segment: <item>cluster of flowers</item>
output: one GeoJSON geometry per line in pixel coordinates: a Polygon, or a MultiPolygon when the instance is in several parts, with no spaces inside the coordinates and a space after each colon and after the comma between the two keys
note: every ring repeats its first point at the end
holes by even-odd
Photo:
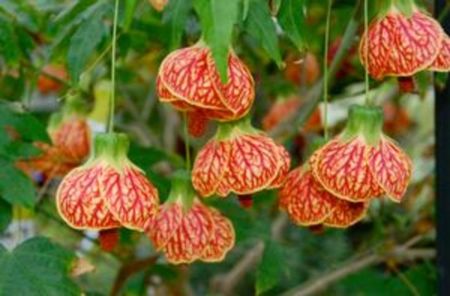
{"type": "MultiPolygon", "coordinates": [[[[198,260],[209,262],[222,260],[235,243],[233,223],[216,209],[203,203],[200,199],[216,195],[224,198],[232,193],[245,198],[261,190],[281,188],[279,204],[296,224],[312,226],[348,227],[359,221],[365,214],[370,202],[375,198],[386,196],[396,202],[400,202],[408,186],[412,168],[410,158],[389,138],[383,134],[383,116],[380,108],[368,106],[354,106],[350,108],[347,124],[343,132],[314,152],[306,164],[290,172],[290,156],[284,147],[276,143],[265,132],[253,128],[247,115],[255,98],[254,81],[249,70],[231,49],[228,56],[227,81],[223,82],[218,72],[210,49],[201,41],[193,46],[175,51],[162,62],[157,79],[157,90],[160,101],[171,104],[174,108],[187,114],[190,133],[195,136],[203,135],[208,120],[218,121],[217,132],[199,152],[195,160],[191,178],[184,176],[174,176],[171,192],[165,203],[161,205],[157,190],[127,157],[129,141],[125,135],[113,133],[96,135],[88,162],[71,171],[62,181],[56,196],[59,212],[68,224],[77,229],[95,229],[103,233],[123,227],[146,232],[156,249],[164,253],[168,261],[175,264],[192,262],[198,260]]],[[[369,35],[369,57],[360,49],[361,59],[375,79],[393,75],[408,76],[426,68],[443,71],[449,65],[448,38],[434,21],[422,13],[412,3],[409,17],[403,16],[394,0],[391,9],[374,21],[362,39],[361,48],[365,47],[369,35]],[[409,28],[414,29],[416,33],[401,35],[409,28]]]]}

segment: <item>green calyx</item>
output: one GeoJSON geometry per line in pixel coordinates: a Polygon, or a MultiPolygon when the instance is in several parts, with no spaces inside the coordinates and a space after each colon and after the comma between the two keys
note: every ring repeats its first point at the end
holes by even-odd
{"type": "Polygon", "coordinates": [[[168,203],[177,202],[181,202],[184,210],[186,213],[191,208],[194,200],[196,196],[195,192],[192,186],[190,175],[187,171],[180,170],[175,172],[172,176],[171,190],[168,198],[166,202],[168,203]]]}
{"type": "Polygon", "coordinates": [[[92,151],[91,160],[96,160],[101,159],[105,160],[113,165],[120,167],[120,164],[124,162],[129,162],[127,155],[129,148],[129,140],[127,135],[122,133],[102,133],[95,136],[94,143],[92,151]]]}
{"type": "Polygon", "coordinates": [[[227,140],[242,134],[260,134],[261,132],[253,127],[249,115],[239,120],[228,122],[220,122],[218,125],[218,129],[215,136],[215,140],[227,140]]]}
{"type": "Polygon", "coordinates": [[[404,15],[409,18],[417,8],[416,4],[415,4],[414,0],[385,0],[380,2],[380,7],[379,11],[381,15],[383,15],[387,14],[391,11],[399,11],[404,15]]]}
{"type": "Polygon", "coordinates": [[[349,110],[348,120],[345,128],[341,136],[345,139],[350,139],[359,136],[363,136],[367,144],[371,145],[375,145],[379,140],[382,134],[383,120],[383,112],[380,107],[368,106],[352,105],[349,110]]]}
{"type": "Polygon", "coordinates": [[[85,115],[87,112],[86,103],[82,100],[78,91],[72,91],[70,92],[69,92],[65,100],[65,104],[62,110],[64,117],[66,117],[76,115],[85,115]]]}

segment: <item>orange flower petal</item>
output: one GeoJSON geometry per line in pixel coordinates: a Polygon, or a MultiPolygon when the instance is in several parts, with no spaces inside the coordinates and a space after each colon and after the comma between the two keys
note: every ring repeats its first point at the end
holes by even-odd
{"type": "Polygon", "coordinates": [[[328,191],[340,198],[352,202],[363,202],[382,194],[382,190],[378,185],[374,179],[367,164],[368,148],[363,139],[357,137],[350,141],[345,142],[338,137],[332,140],[320,149],[316,151],[310,161],[311,166],[314,176],[322,185],[328,191]]]}
{"type": "Polygon", "coordinates": [[[187,113],[187,117],[188,131],[191,136],[196,137],[201,137],[206,131],[208,123],[208,119],[207,118],[203,113],[198,111],[190,112],[187,113]]]}
{"type": "Polygon", "coordinates": [[[280,159],[281,165],[277,174],[277,176],[272,182],[269,189],[281,187],[285,181],[287,175],[289,171],[291,161],[290,156],[287,150],[281,145],[277,145],[277,150],[278,150],[276,154],[278,155],[280,159]]]}
{"type": "Polygon", "coordinates": [[[209,240],[214,227],[212,216],[209,211],[209,209],[198,201],[195,201],[191,208],[184,216],[180,225],[167,242],[164,251],[167,261],[173,264],[190,263],[200,258],[201,258],[203,251],[209,243],[209,240]]]}
{"type": "Polygon", "coordinates": [[[324,189],[314,178],[310,170],[300,167],[290,172],[283,187],[281,189],[279,193],[280,203],[280,207],[284,208],[295,224],[306,226],[321,224],[331,213],[334,205],[338,199],[324,189]]]}
{"type": "Polygon", "coordinates": [[[412,172],[412,168],[411,161],[407,155],[389,139],[385,137],[383,137],[378,146],[371,149],[368,158],[368,163],[371,171],[376,181],[384,190],[391,199],[396,202],[400,202],[406,191],[412,172]]]}
{"type": "Polygon", "coordinates": [[[446,35],[444,39],[443,40],[441,48],[437,57],[433,63],[430,67],[429,70],[433,71],[446,72],[450,71],[450,38],[446,35]]]}
{"type": "Polygon", "coordinates": [[[415,11],[411,17],[405,17],[400,12],[392,11],[382,18],[375,19],[370,25],[368,31],[363,35],[359,50],[361,61],[375,79],[381,79],[387,76],[410,76],[430,66],[436,58],[440,50],[444,34],[438,22],[419,11],[415,11]],[[366,55],[366,44],[368,38],[369,39],[368,58],[366,55]]]}
{"type": "Polygon", "coordinates": [[[63,122],[61,124],[51,135],[52,141],[56,147],[60,148],[63,153],[69,158],[81,161],[89,154],[90,146],[90,129],[85,119],[79,118],[74,117],[63,122]]]}
{"type": "Polygon", "coordinates": [[[56,196],[57,209],[61,217],[72,227],[78,229],[93,229],[100,230],[120,227],[120,224],[109,211],[100,192],[98,178],[102,173],[102,167],[98,165],[94,165],[87,167],[79,167],[70,172],[62,181],[57,191],[56,196]]]}
{"type": "Polygon", "coordinates": [[[235,114],[239,114],[236,119],[243,117],[250,109],[255,97],[254,88],[254,82],[251,73],[245,65],[232,51],[228,58],[228,80],[226,84],[222,84],[219,74],[216,68],[214,60],[211,53],[207,56],[207,62],[214,87],[219,95],[224,105],[235,114]]]}
{"type": "Polygon", "coordinates": [[[105,164],[100,180],[101,189],[108,208],[112,212],[116,219],[120,221],[122,225],[128,228],[143,231],[145,227],[145,223],[156,213],[159,200],[158,193],[155,187],[149,182],[140,169],[132,165],[125,165],[121,169],[117,169],[111,165],[105,164]]]}
{"type": "Polygon", "coordinates": [[[166,245],[170,239],[173,234],[177,231],[180,226],[182,222],[183,216],[183,212],[182,205],[176,201],[172,203],[166,203],[162,205],[158,213],[153,217],[149,219],[145,227],[146,231],[149,236],[155,247],[158,251],[162,250],[166,245]]]}
{"type": "Polygon", "coordinates": [[[365,216],[369,203],[353,203],[338,199],[334,199],[333,211],[331,213],[325,220],[323,223],[326,226],[331,227],[342,228],[346,228],[351,226],[360,221],[365,216]]]}
{"type": "Polygon", "coordinates": [[[235,241],[235,234],[233,226],[231,222],[225,217],[220,214],[220,212],[213,208],[209,208],[213,221],[213,230],[209,239],[209,243],[208,244],[203,251],[201,259],[202,261],[211,262],[217,262],[222,261],[225,257],[228,251],[233,248],[235,241]]]}
{"type": "Polygon", "coordinates": [[[228,164],[228,173],[226,177],[226,181],[234,193],[241,195],[251,194],[263,189],[267,188],[276,177],[281,165],[279,158],[277,146],[269,137],[261,135],[243,135],[232,139],[231,148],[230,160],[228,164]]]}
{"type": "Polygon", "coordinates": [[[193,166],[192,175],[192,184],[202,197],[207,197],[213,195],[215,192],[228,167],[229,158],[231,147],[229,143],[225,141],[219,141],[211,140],[206,144],[198,154],[193,166]]]}
{"type": "Polygon", "coordinates": [[[212,84],[207,62],[207,58],[209,54],[209,49],[205,47],[195,46],[177,50],[166,57],[160,67],[159,75],[161,82],[172,96],[184,101],[191,105],[203,108],[224,110],[222,109],[226,109],[219,97],[212,84]]]}

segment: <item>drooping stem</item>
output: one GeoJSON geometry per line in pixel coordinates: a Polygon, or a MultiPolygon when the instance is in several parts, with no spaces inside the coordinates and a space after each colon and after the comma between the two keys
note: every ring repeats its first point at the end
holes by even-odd
{"type": "Polygon", "coordinates": [[[116,53],[117,31],[117,23],[119,7],[119,0],[115,0],[114,16],[113,25],[112,45],[111,70],[111,96],[109,110],[109,120],[107,128],[108,133],[113,133],[114,119],[115,98],[116,68],[116,53]]]}
{"type": "Polygon", "coordinates": [[[365,44],[364,49],[365,53],[364,54],[366,58],[365,75],[365,101],[366,105],[373,105],[373,101],[370,95],[369,73],[369,45],[370,39],[368,35],[368,0],[364,0],[364,30],[366,35],[365,36],[365,44]]]}
{"type": "Polygon", "coordinates": [[[329,48],[330,23],[331,15],[332,4],[333,0],[328,0],[327,13],[326,21],[325,38],[323,66],[323,71],[325,79],[324,78],[323,89],[324,114],[323,125],[324,123],[324,135],[326,141],[329,137],[328,120],[328,83],[328,59],[327,59],[329,48]]]}

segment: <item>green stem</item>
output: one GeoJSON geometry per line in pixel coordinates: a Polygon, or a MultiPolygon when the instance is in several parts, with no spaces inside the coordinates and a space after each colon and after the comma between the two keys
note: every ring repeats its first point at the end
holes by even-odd
{"type": "MultiPolygon", "coordinates": [[[[370,95],[369,90],[370,92],[369,73],[369,46],[370,38],[366,35],[366,41],[364,49],[366,58],[365,77],[365,102],[367,106],[373,105],[373,101],[370,95]]],[[[369,21],[368,12],[368,0],[364,0],[364,28],[365,34],[369,34],[368,33],[368,25],[369,21]]]]}
{"type": "Polygon", "coordinates": [[[109,120],[107,128],[108,133],[113,133],[114,119],[115,97],[115,93],[116,71],[116,53],[117,31],[117,25],[119,6],[119,0],[115,0],[114,18],[113,23],[112,49],[111,68],[111,88],[112,86],[111,93],[111,97],[109,109],[109,120]]]}
{"type": "MultiPolygon", "coordinates": [[[[324,55],[323,62],[323,69],[324,77],[328,77],[328,61],[327,57],[329,49],[330,22],[331,17],[331,13],[333,1],[332,0],[328,0],[325,35],[324,55]]],[[[328,117],[328,94],[328,79],[324,79],[323,88],[324,115],[324,134],[325,140],[329,140],[328,117]]]]}

